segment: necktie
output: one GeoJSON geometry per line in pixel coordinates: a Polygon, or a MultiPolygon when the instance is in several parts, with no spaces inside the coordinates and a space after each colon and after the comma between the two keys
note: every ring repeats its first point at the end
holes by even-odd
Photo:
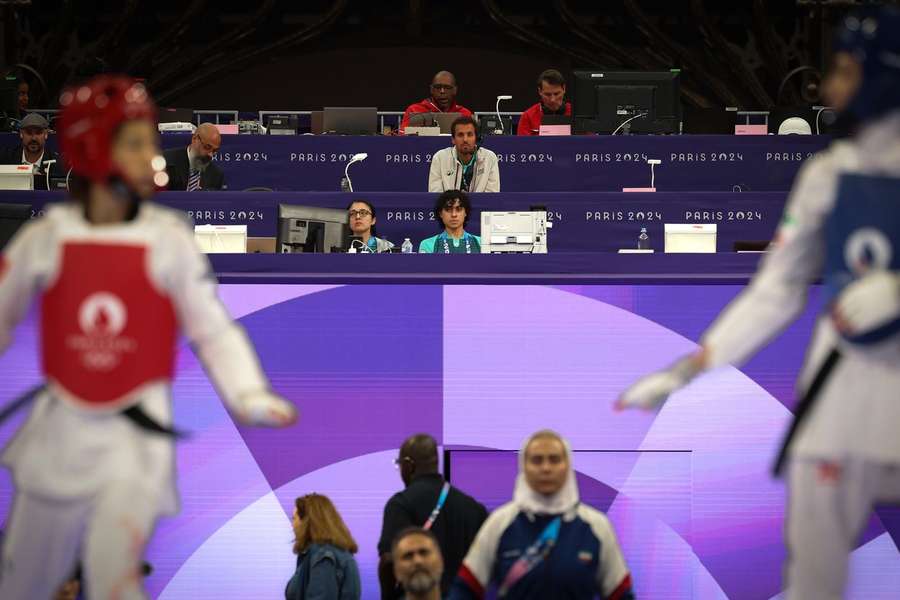
{"type": "Polygon", "coordinates": [[[196,170],[190,172],[190,174],[187,189],[187,191],[195,191],[200,189],[200,172],[196,170]]]}

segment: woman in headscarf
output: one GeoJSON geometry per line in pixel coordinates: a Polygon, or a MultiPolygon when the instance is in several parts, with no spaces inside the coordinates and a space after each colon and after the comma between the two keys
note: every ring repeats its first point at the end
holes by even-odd
{"type": "Polygon", "coordinates": [[[488,587],[497,587],[497,597],[512,600],[549,598],[579,600],[600,597],[609,600],[633,600],[631,579],[611,524],[603,513],[580,502],[569,445],[558,433],[543,429],[527,439],[519,455],[519,470],[513,500],[494,511],[481,528],[461,567],[450,596],[451,600],[482,599],[488,587]]]}

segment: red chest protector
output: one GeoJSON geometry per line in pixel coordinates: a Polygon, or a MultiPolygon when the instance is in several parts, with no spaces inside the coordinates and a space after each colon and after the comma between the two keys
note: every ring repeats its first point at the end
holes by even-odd
{"type": "Polygon", "coordinates": [[[159,380],[171,380],[174,370],[177,319],[171,300],[152,286],[148,272],[148,247],[136,245],[71,242],[63,245],[59,276],[54,285],[43,294],[41,316],[43,369],[49,381],[61,387],[78,406],[106,411],[121,410],[136,402],[131,394],[142,385],[159,380]]]}

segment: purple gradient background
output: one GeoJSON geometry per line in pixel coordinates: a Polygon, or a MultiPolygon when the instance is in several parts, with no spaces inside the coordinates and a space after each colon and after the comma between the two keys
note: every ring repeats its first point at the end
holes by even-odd
{"type": "MultiPolygon", "coordinates": [[[[221,297],[249,331],[274,387],[301,408],[301,423],[289,431],[237,428],[222,406],[192,353],[183,348],[178,357],[179,376],[174,387],[176,423],[195,434],[177,447],[181,514],[161,521],[147,554],[157,571],[146,581],[151,595],[160,598],[279,598],[293,568],[289,517],[295,496],[314,491],[331,496],[358,540],[364,598],[377,598],[376,549],[384,503],[402,484],[390,461],[401,439],[425,430],[449,447],[475,447],[503,452],[452,453],[453,480],[492,506],[511,498],[516,451],[523,438],[538,427],[554,426],[572,441],[583,497],[611,515],[642,598],[771,598],[780,592],[784,487],[767,473],[794,401],[793,387],[817,307],[818,294],[801,320],[741,370],[726,368],[697,381],[656,415],[613,414],[609,406],[624,384],[693,347],[701,332],[741,287],[722,285],[496,286],[378,285],[222,285],[221,297]]],[[[899,531],[897,513],[884,511],[874,518],[853,559],[852,597],[891,598],[900,586],[900,559],[892,535],[899,531]]],[[[10,398],[38,380],[35,319],[33,313],[19,326],[15,343],[0,360],[0,398],[10,398]]],[[[0,472],[0,514],[6,515],[12,490],[7,472],[0,472]]],[[[0,428],[0,443],[9,439],[24,415],[0,428]]]]}

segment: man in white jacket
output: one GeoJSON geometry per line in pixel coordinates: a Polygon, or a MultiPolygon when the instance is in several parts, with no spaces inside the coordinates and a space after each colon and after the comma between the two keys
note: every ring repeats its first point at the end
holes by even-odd
{"type": "Polygon", "coordinates": [[[455,120],[451,126],[452,146],[436,152],[432,157],[428,185],[428,192],[442,192],[450,190],[459,190],[467,192],[500,192],[500,175],[497,155],[490,150],[479,146],[477,142],[477,122],[472,118],[464,115],[455,120]]]}
{"type": "Polygon", "coordinates": [[[644,377],[621,395],[618,407],[654,408],[704,370],[728,364],[740,366],[803,312],[808,286],[822,277],[826,291],[826,308],[817,323],[798,386],[802,398],[775,472],[787,460],[790,495],[786,532],[789,556],[786,572],[789,600],[833,600],[843,597],[850,555],[875,503],[900,501],[900,271],[900,10],[885,9],[859,17],[847,17],[839,34],[833,67],[824,87],[829,100],[853,136],[839,141],[805,163],[791,192],[771,253],[765,257],[756,276],[702,337],[700,350],[662,371],[644,377]]]}
{"type": "Polygon", "coordinates": [[[0,565],[0,598],[46,600],[70,576],[79,560],[91,599],[145,599],[140,574],[141,558],[158,516],[177,513],[171,395],[178,336],[182,332],[191,343],[232,414],[242,423],[278,427],[294,423],[297,412],[291,403],[273,393],[244,330],[232,321],[217,296],[215,278],[194,240],[192,229],[184,215],[148,201],[167,181],[159,146],[155,106],[142,85],[124,77],[102,76],[61,94],[60,141],[77,184],[72,201],[52,206],[44,217],[25,225],[0,256],[0,352],[9,345],[12,330],[36,297],[40,297],[42,366],[47,383],[37,394],[29,418],[2,455],[2,463],[12,470],[16,493],[6,531],[0,565]]]}

